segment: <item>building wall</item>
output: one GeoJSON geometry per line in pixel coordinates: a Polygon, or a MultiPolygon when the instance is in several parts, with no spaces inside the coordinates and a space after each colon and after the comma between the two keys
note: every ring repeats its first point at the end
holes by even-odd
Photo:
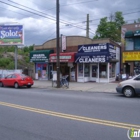
{"type": "MultiPolygon", "coordinates": [[[[110,43],[116,46],[116,47],[120,47],[120,45],[119,45],[113,41],[107,38],[103,39],[93,39],[95,40],[86,37],[80,36],[67,36],[66,39],[67,37],[66,41],[66,45],[67,47],[66,52],[77,52],[78,49],[78,45],[91,44],[106,43],[110,43]]],[[[42,45],[40,45],[34,46],[34,50],[38,50],[49,49],[54,49],[54,52],[56,52],[56,38],[48,41],[47,41],[42,45]]],[[[60,47],[61,45],[61,40],[59,41],[60,43],[60,47]]],[[[61,47],[60,50],[61,52],[61,47]]]]}
{"type": "MultiPolygon", "coordinates": [[[[140,23],[135,23],[131,24],[126,24],[122,26],[121,31],[121,47],[122,45],[121,49],[122,55],[123,53],[124,52],[129,52],[136,51],[137,53],[137,50],[133,50],[129,51],[129,50],[126,51],[125,48],[125,33],[128,31],[133,31],[140,30],[140,23]]],[[[127,62],[130,66],[130,73],[132,73],[133,75],[134,69],[134,62],[127,62]]],[[[121,68],[124,73],[126,71],[124,70],[125,68],[122,58],[121,61],[121,68]]],[[[140,51],[139,49],[138,51],[140,51]]]]}
{"type": "Polygon", "coordinates": [[[124,51],[124,45],[125,47],[124,42],[125,44],[124,40],[126,31],[131,31],[140,30],[140,23],[134,23],[136,24],[132,23],[134,24],[126,24],[122,26],[121,31],[121,41],[122,51],[124,51]]]}

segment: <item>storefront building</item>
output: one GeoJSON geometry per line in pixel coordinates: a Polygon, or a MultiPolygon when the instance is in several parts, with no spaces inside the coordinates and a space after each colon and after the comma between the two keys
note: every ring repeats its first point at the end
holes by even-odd
{"type": "MultiPolygon", "coordinates": [[[[69,81],[73,81],[82,82],[90,81],[103,82],[101,81],[109,82],[115,80],[115,78],[116,74],[120,72],[120,46],[116,43],[113,41],[109,39],[98,39],[94,40],[83,36],[67,36],[66,39],[66,44],[65,51],[62,52],[62,48],[60,44],[60,71],[62,75],[69,75],[69,81]],[[83,46],[90,45],[88,44],[109,44],[113,46],[113,49],[110,48],[110,54],[107,45],[106,47],[105,45],[106,49],[102,48],[101,49],[99,45],[98,51],[94,52],[93,48],[91,52],[81,52],[79,46],[83,46]],[[81,62],[81,59],[77,60],[78,56],[83,58],[82,54],[88,54],[88,55],[91,59],[93,61],[93,58],[98,59],[98,61],[93,62],[81,62]],[[84,72],[80,73],[78,70],[82,68],[84,72]],[[86,73],[86,68],[87,66],[89,70],[86,73]],[[100,60],[99,58],[100,55],[100,60]]],[[[49,58],[49,62],[48,75],[52,75],[51,71],[56,71],[57,62],[56,47],[56,39],[52,39],[39,46],[34,46],[34,51],[53,50],[54,52],[55,53],[50,53],[49,58]]],[[[49,76],[47,80],[51,79],[49,76]]],[[[37,60],[35,64],[39,63],[37,62],[37,60]]],[[[37,73],[37,69],[36,67],[36,71],[37,73]]],[[[87,59],[83,60],[86,61],[87,59]]]]}
{"type": "Polygon", "coordinates": [[[49,62],[49,55],[55,51],[51,50],[37,50],[39,51],[34,51],[30,52],[30,62],[34,62],[35,66],[35,79],[43,80],[47,80],[51,78],[50,72],[48,72],[52,70],[52,66],[49,62]]]}
{"type": "Polygon", "coordinates": [[[131,76],[138,74],[140,74],[140,24],[138,23],[136,24],[131,24],[123,25],[122,28],[122,53],[123,51],[122,56],[122,72],[127,74],[131,76]]]}
{"type": "MultiPolygon", "coordinates": [[[[75,74],[76,76],[76,66],[74,62],[75,60],[75,56],[76,52],[69,52],[67,53],[60,53],[59,62],[60,60],[60,73],[63,75],[69,75],[68,80],[71,81],[76,81],[75,74]]],[[[56,65],[57,59],[57,54],[55,53],[51,54],[50,54],[49,60],[51,64],[52,63],[53,65],[53,71],[57,71],[56,65]]]]}
{"type": "Polygon", "coordinates": [[[105,43],[101,44],[97,44],[79,45],[78,48],[78,52],[76,55],[75,59],[75,63],[77,63],[77,81],[80,82],[86,82],[90,81],[99,82],[108,82],[115,81],[116,74],[117,68],[119,72],[119,69],[116,65],[117,61],[119,64],[119,59],[116,59],[116,46],[113,45],[109,43],[105,43]]]}

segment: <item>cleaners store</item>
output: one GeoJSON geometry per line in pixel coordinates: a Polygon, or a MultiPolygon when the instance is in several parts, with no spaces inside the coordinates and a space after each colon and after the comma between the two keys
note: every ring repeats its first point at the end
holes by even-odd
{"type": "Polygon", "coordinates": [[[36,51],[31,51],[30,54],[30,62],[34,62],[35,66],[35,79],[44,80],[48,80],[52,78],[51,72],[53,68],[51,64],[49,62],[49,55],[55,51],[51,50],[38,50],[36,51]]]}
{"type": "MultiPolygon", "coordinates": [[[[102,44],[97,44],[79,45],[78,48],[78,52],[75,57],[75,63],[77,63],[77,82],[86,82],[90,81],[99,82],[108,82],[115,81],[116,71],[116,64],[118,61],[116,58],[116,47],[110,43],[106,43],[102,44]]],[[[117,71],[119,71],[118,69],[117,71]]]]}

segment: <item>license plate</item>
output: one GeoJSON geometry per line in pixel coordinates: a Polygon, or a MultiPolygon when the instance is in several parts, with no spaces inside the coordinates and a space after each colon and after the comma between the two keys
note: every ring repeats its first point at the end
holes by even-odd
{"type": "Polygon", "coordinates": [[[31,83],[28,83],[28,85],[31,85],[31,83]]]}

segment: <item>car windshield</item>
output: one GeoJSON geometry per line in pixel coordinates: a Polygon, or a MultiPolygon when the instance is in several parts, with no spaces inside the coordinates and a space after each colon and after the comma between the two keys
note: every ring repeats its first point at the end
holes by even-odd
{"type": "Polygon", "coordinates": [[[28,76],[24,74],[20,74],[20,77],[26,77],[28,76]]]}

